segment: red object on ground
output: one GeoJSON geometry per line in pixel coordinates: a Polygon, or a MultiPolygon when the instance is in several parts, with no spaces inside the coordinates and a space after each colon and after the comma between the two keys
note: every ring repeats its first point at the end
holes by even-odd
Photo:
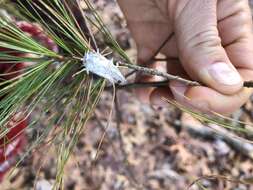
{"type": "MultiPolygon", "coordinates": [[[[14,165],[15,165],[15,157],[21,152],[23,148],[26,143],[26,136],[24,131],[28,124],[27,118],[23,118],[17,114],[17,115],[13,117],[13,119],[9,122],[7,126],[10,130],[8,134],[0,140],[0,184],[6,172],[14,165]],[[17,119],[15,122],[15,117],[21,117],[17,119]]],[[[0,66],[0,70],[2,71],[2,69],[0,66]]]]}
{"type": "MultiPolygon", "coordinates": [[[[26,136],[23,131],[22,134],[21,132],[17,137],[17,134],[15,134],[16,137],[8,144],[1,144],[0,153],[0,184],[4,176],[9,170],[12,166],[14,166],[16,161],[15,157],[23,150],[23,148],[27,141],[26,138],[26,136]]],[[[14,128],[14,129],[18,129],[22,127],[26,128],[27,126],[25,121],[23,124],[21,124],[14,128]]],[[[12,133],[11,131],[10,133],[12,133]]]]}
{"type": "MultiPolygon", "coordinates": [[[[10,128],[10,131],[4,138],[0,139],[0,184],[7,171],[13,166],[14,166],[16,161],[15,158],[22,150],[27,141],[26,136],[24,131],[28,124],[27,118],[18,118],[16,121],[15,117],[21,117],[17,114],[8,124],[8,128],[10,128]]],[[[43,30],[39,26],[35,24],[31,24],[23,21],[19,22],[16,22],[16,25],[23,31],[41,43],[48,48],[54,51],[58,51],[58,47],[56,45],[47,35],[43,33],[43,30]]],[[[26,67],[26,63],[10,64],[7,63],[5,64],[0,63],[0,73],[2,74],[16,71],[17,73],[5,76],[4,79],[10,79],[19,75],[18,71],[26,67]]],[[[9,54],[17,56],[22,56],[22,54],[13,52],[9,54]]],[[[9,49],[1,48],[0,47],[0,51],[6,51],[9,49]]]]}

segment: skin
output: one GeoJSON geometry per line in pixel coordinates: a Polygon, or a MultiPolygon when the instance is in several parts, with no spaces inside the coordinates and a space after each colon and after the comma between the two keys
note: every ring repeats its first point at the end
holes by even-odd
{"type": "MultiPolygon", "coordinates": [[[[251,11],[247,0],[144,0],[117,0],[126,17],[128,26],[137,44],[138,56],[138,63],[142,64],[149,60],[166,38],[173,32],[174,35],[161,51],[168,59],[167,63],[162,64],[162,67],[167,69],[168,73],[179,75],[183,77],[200,82],[206,86],[193,87],[187,86],[175,81],[169,83],[167,88],[153,88],[138,90],[137,93],[141,100],[159,106],[164,105],[162,97],[175,99],[184,105],[189,106],[205,112],[215,112],[223,114],[228,114],[233,112],[242,106],[249,98],[252,93],[251,89],[243,88],[243,81],[249,80],[253,80],[253,40],[251,11]]],[[[137,79],[145,82],[150,81],[155,79],[142,76],[137,79]]],[[[154,63],[149,67],[160,68],[161,64],[154,63]]]]}

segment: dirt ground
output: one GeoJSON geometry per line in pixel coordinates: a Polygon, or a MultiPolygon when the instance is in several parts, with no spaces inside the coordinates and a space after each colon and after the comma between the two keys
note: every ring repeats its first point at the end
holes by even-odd
{"type": "MultiPolygon", "coordinates": [[[[118,92],[121,120],[120,131],[117,127],[116,114],[108,131],[99,155],[98,159],[94,164],[93,159],[100,141],[103,130],[106,125],[112,99],[111,92],[105,91],[94,115],[90,121],[65,169],[65,190],[137,190],[141,189],[150,190],[183,190],[188,188],[192,190],[204,189],[223,190],[253,190],[253,185],[241,184],[238,180],[243,180],[249,183],[253,182],[253,149],[251,145],[246,143],[235,146],[231,140],[214,135],[211,128],[200,123],[189,115],[168,104],[166,108],[156,109],[139,102],[131,91],[123,90],[118,92]],[[190,187],[191,183],[202,176],[207,176],[195,184],[190,187]]],[[[16,169],[14,177],[0,185],[0,190],[29,190],[34,188],[38,190],[49,190],[54,181],[55,175],[56,153],[54,147],[42,147],[29,157],[16,169]]],[[[136,56],[135,46],[126,27],[122,14],[113,0],[95,1],[97,7],[113,34],[132,59],[136,56]]],[[[247,122],[252,122],[253,112],[251,100],[243,109],[235,113],[234,118],[247,122]]],[[[248,136],[248,140],[252,140],[253,133],[248,136]]]]}

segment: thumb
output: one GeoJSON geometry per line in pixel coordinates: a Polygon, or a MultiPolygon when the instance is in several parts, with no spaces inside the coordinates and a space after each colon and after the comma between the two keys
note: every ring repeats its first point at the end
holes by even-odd
{"type": "Polygon", "coordinates": [[[174,28],[180,55],[179,56],[184,68],[191,78],[201,82],[210,87],[224,94],[232,94],[238,91],[242,88],[243,82],[241,77],[230,61],[225,50],[222,46],[217,27],[217,16],[216,12],[217,6],[217,0],[187,0],[178,1],[174,17],[174,28]],[[180,2],[185,2],[185,5],[180,5],[180,2]]]}

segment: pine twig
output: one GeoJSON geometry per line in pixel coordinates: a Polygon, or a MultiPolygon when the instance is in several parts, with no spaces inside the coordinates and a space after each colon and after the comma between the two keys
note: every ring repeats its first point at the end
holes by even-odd
{"type": "MultiPolygon", "coordinates": [[[[164,80],[166,81],[152,82],[137,82],[129,83],[121,85],[117,85],[117,89],[131,89],[142,88],[157,87],[167,87],[169,83],[169,80],[164,80]]],[[[110,86],[105,89],[111,89],[111,86],[110,86]]]]}
{"type": "Polygon", "coordinates": [[[173,75],[154,69],[143,67],[131,64],[119,62],[119,65],[124,66],[128,68],[132,69],[139,72],[140,73],[149,75],[158,76],[162,77],[168,80],[176,80],[180,82],[187,84],[185,85],[196,86],[200,86],[201,84],[199,82],[193,81],[188,80],[180,77],[178,76],[173,75]]]}
{"type": "Polygon", "coordinates": [[[253,159],[253,144],[247,141],[243,141],[243,139],[239,138],[234,134],[226,129],[221,127],[217,125],[214,125],[207,127],[201,125],[195,124],[184,123],[174,122],[170,122],[177,126],[179,125],[186,129],[189,133],[191,135],[194,137],[201,137],[206,139],[221,140],[225,142],[234,149],[239,152],[251,159],[253,159]]]}
{"type": "Polygon", "coordinates": [[[251,185],[252,184],[245,181],[236,179],[235,179],[220,175],[206,175],[202,176],[193,181],[186,189],[186,190],[190,190],[191,187],[195,184],[196,184],[201,181],[205,179],[214,180],[220,180],[227,181],[232,183],[239,184],[251,185]]]}
{"type": "Polygon", "coordinates": [[[253,88],[253,81],[245,81],[243,85],[244,87],[249,88],[253,88]]]}
{"type": "MultiPolygon", "coordinates": [[[[163,42],[153,55],[150,60],[154,59],[159,53],[163,48],[169,41],[174,35],[174,32],[172,32],[163,42]]],[[[148,62],[145,64],[149,64],[149,62],[148,62]]]]}

